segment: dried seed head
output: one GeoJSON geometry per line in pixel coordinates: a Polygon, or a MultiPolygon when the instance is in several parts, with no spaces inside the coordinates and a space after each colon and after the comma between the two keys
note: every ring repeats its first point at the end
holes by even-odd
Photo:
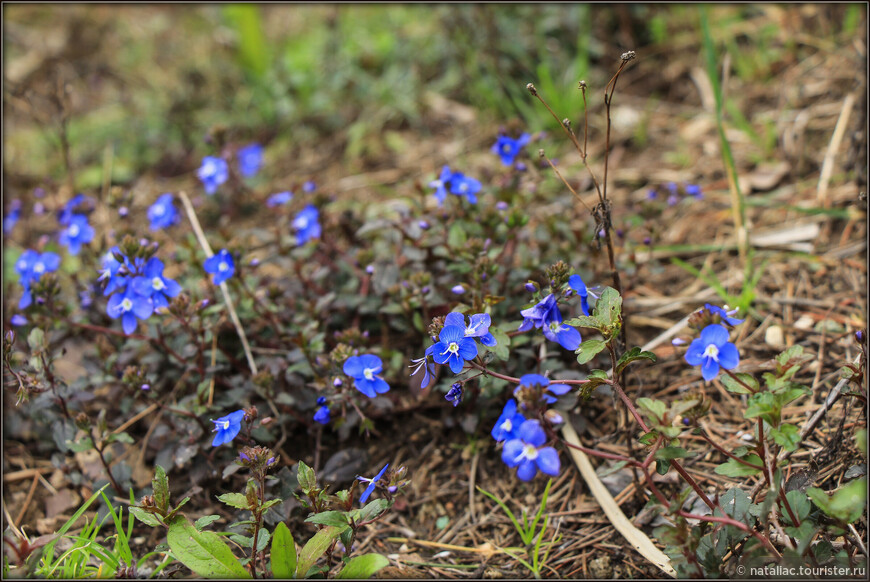
{"type": "Polygon", "coordinates": [[[578,84],[578,88],[581,90],[585,90],[587,86],[585,80],[580,80],[578,84]]]}
{"type": "Polygon", "coordinates": [[[535,87],[532,83],[527,83],[526,88],[530,93],[531,95],[536,96],[537,96],[537,91],[535,87]]]}
{"type": "Polygon", "coordinates": [[[545,156],[545,154],[544,149],[539,149],[539,150],[538,154],[540,158],[544,158],[545,156]]]}
{"type": "Polygon", "coordinates": [[[621,60],[625,62],[625,61],[629,61],[635,59],[636,55],[635,51],[627,51],[621,55],[621,60]]]}
{"type": "Polygon", "coordinates": [[[571,125],[571,121],[567,118],[566,118],[562,120],[562,124],[565,128],[570,129],[571,125]]]}

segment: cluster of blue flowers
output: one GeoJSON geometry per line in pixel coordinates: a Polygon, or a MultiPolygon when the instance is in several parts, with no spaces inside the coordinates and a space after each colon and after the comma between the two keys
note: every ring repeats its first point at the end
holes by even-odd
{"type": "Polygon", "coordinates": [[[661,190],[665,190],[667,194],[666,201],[669,207],[676,205],[682,197],[691,197],[697,200],[703,200],[703,195],[700,185],[684,183],[686,184],[679,185],[674,182],[667,182],[662,188],[656,187],[650,188],[647,194],[648,200],[657,200],[661,190]]]}
{"type": "MultiPolygon", "coordinates": [[[[217,191],[218,187],[227,181],[229,177],[229,166],[226,160],[220,157],[212,156],[207,156],[203,158],[200,168],[197,171],[197,176],[203,184],[206,194],[211,196],[217,191]]],[[[236,154],[239,172],[243,177],[250,177],[257,174],[263,163],[263,147],[255,142],[239,149],[236,154]]]]}
{"type": "MultiPolygon", "coordinates": [[[[508,467],[517,469],[517,476],[524,481],[532,480],[539,470],[548,475],[557,476],[561,469],[558,453],[553,446],[544,446],[547,441],[546,433],[539,420],[527,419],[520,411],[516,400],[509,399],[490,434],[495,441],[504,443],[502,451],[502,460],[508,467]]],[[[520,383],[514,393],[517,394],[524,389],[536,387],[545,388],[544,399],[548,404],[556,401],[555,397],[545,392],[560,395],[567,393],[571,388],[563,384],[550,384],[546,377],[536,374],[528,374],[520,378],[520,383]]]]}
{"type": "Polygon", "coordinates": [[[321,226],[319,222],[319,210],[313,205],[309,204],[299,212],[293,220],[292,225],[296,231],[297,243],[300,247],[310,240],[321,238],[321,226]]]}
{"type": "Polygon", "coordinates": [[[438,179],[429,183],[429,187],[436,189],[434,193],[440,207],[446,198],[448,191],[452,194],[460,197],[464,196],[471,204],[477,204],[477,193],[479,193],[482,187],[480,182],[459,172],[454,172],[445,164],[438,179]]]}
{"type": "MultiPolygon", "coordinates": [[[[439,364],[447,364],[455,375],[460,373],[464,367],[466,362],[474,359],[478,354],[478,347],[475,340],[488,347],[493,347],[497,343],[493,335],[489,331],[491,324],[491,316],[487,314],[475,314],[471,316],[469,322],[461,313],[453,312],[445,317],[444,325],[439,334],[436,343],[426,349],[424,357],[412,361],[416,366],[411,375],[415,375],[423,368],[424,376],[420,388],[427,388],[434,375],[434,366],[429,360],[439,364]]],[[[453,400],[457,395],[455,391],[449,400],[453,400]]],[[[458,396],[461,400],[461,390],[458,396]]]]}
{"type": "Polygon", "coordinates": [[[15,271],[19,276],[19,280],[23,287],[24,291],[18,305],[19,309],[24,309],[31,305],[33,299],[31,291],[31,285],[42,277],[43,274],[55,271],[59,268],[61,259],[56,253],[48,252],[40,253],[31,249],[24,251],[15,264],[15,271]]]}
{"type": "Polygon", "coordinates": [[[135,332],[138,326],[138,320],[148,319],[155,310],[169,305],[169,299],[177,296],[182,288],[176,281],[163,277],[164,264],[158,257],[152,257],[146,261],[140,258],[131,259],[123,255],[117,247],[113,247],[104,257],[99,279],[105,282],[104,295],[111,296],[107,304],[107,314],[114,319],[121,318],[123,330],[127,335],[135,332]]]}

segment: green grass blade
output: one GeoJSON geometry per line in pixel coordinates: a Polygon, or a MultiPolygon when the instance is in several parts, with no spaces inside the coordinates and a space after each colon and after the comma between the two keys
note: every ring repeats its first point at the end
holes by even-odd
{"type": "MultiPolygon", "coordinates": [[[[65,534],[84,513],[87,509],[99,496],[105,488],[109,486],[108,483],[92,494],[92,495],[58,531],[58,539],[65,534]]],[[[51,565],[55,546],[57,538],[46,546],[46,549],[43,555],[46,565],[51,565]]]]}

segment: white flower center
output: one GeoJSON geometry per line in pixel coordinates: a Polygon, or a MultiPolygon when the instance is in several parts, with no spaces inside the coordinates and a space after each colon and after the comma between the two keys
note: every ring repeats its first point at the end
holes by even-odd
{"type": "Polygon", "coordinates": [[[559,322],[551,322],[549,325],[550,330],[554,333],[559,332],[562,326],[563,325],[559,322]]]}
{"type": "Polygon", "coordinates": [[[441,354],[448,353],[457,354],[459,350],[459,347],[457,342],[451,342],[448,346],[446,350],[441,354]]]}
{"type": "Polygon", "coordinates": [[[219,271],[224,272],[228,270],[229,268],[228,264],[224,261],[220,261],[218,268],[219,271]]]}
{"type": "Polygon", "coordinates": [[[718,347],[714,344],[709,344],[706,348],[703,354],[704,357],[711,357],[713,360],[718,362],[718,357],[719,351],[718,347]]]}
{"type": "Polygon", "coordinates": [[[158,217],[163,216],[165,212],[165,209],[163,205],[155,205],[152,209],[154,215],[158,217]]]}
{"type": "Polygon", "coordinates": [[[309,221],[307,217],[297,217],[294,222],[294,226],[299,230],[303,230],[308,227],[309,221]]]}
{"type": "Polygon", "coordinates": [[[36,273],[42,273],[45,271],[45,267],[43,263],[41,262],[36,262],[33,267],[33,271],[36,273]]]}
{"type": "Polygon", "coordinates": [[[468,189],[468,184],[464,182],[462,182],[459,186],[459,190],[462,192],[466,192],[468,189]]]}
{"type": "Polygon", "coordinates": [[[230,426],[230,422],[228,421],[224,421],[221,423],[223,426],[223,430],[228,430],[230,426]]]}
{"type": "Polygon", "coordinates": [[[131,300],[128,298],[126,298],[122,300],[121,304],[121,308],[123,312],[128,312],[132,309],[133,305],[131,300]]]}
{"type": "Polygon", "coordinates": [[[68,232],[71,237],[75,237],[79,234],[80,230],[77,224],[72,224],[69,228],[68,232]]]}
{"type": "Polygon", "coordinates": [[[522,453],[522,457],[523,457],[529,460],[534,460],[537,458],[538,454],[537,448],[531,444],[526,444],[523,449],[522,453]]]}
{"type": "Polygon", "coordinates": [[[159,291],[164,290],[165,286],[162,279],[159,277],[154,277],[152,280],[152,287],[155,291],[159,291]]]}
{"type": "Polygon", "coordinates": [[[363,372],[364,377],[371,382],[374,378],[374,368],[365,368],[363,372]]]}
{"type": "Polygon", "coordinates": [[[501,429],[507,432],[511,432],[513,428],[513,425],[511,419],[505,419],[505,420],[500,426],[501,429]]]}

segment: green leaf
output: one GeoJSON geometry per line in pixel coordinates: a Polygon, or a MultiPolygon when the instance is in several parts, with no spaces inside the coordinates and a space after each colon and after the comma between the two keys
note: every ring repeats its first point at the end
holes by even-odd
{"type": "Polygon", "coordinates": [[[251,509],[246,495],[239,493],[232,492],[223,494],[217,497],[221,502],[231,507],[239,509],[251,509]]]}
{"type": "Polygon", "coordinates": [[[346,527],[349,525],[345,512],[341,511],[327,511],[315,514],[307,518],[304,522],[322,525],[341,527],[346,527]]]}
{"type": "Polygon", "coordinates": [[[267,501],[263,503],[260,509],[263,513],[264,512],[270,508],[277,505],[281,503],[283,503],[283,499],[277,498],[279,499],[274,499],[267,501]]]}
{"type": "Polygon", "coordinates": [[[106,439],[107,444],[115,441],[124,443],[129,444],[133,444],[135,441],[129,434],[125,432],[114,434],[110,434],[106,439]]]}
{"type": "Polygon", "coordinates": [[[592,359],[606,347],[606,343],[601,340],[588,340],[581,343],[575,352],[577,355],[577,360],[578,364],[584,364],[588,362],[592,359]]]}
{"type": "Polygon", "coordinates": [[[246,568],[241,564],[221,537],[212,532],[197,530],[185,516],[177,516],[171,521],[167,535],[167,540],[173,556],[196,574],[205,578],[242,578],[247,579],[251,577],[246,568]]]}
{"type": "Polygon", "coordinates": [[[600,331],[603,325],[595,317],[587,316],[579,316],[564,321],[564,324],[578,327],[596,329],[600,331]]]}
{"type": "Polygon", "coordinates": [[[180,509],[183,506],[188,502],[190,501],[190,497],[188,496],[184,498],[167,514],[167,518],[170,518],[174,516],[180,509]]]}
{"type": "Polygon", "coordinates": [[[220,515],[214,514],[204,516],[198,519],[194,522],[194,527],[199,530],[201,530],[219,519],[220,519],[220,515]]]}
{"type": "MultiPolygon", "coordinates": [[[[257,536],[257,552],[264,550],[267,546],[270,539],[270,533],[265,529],[259,529],[257,536]]],[[[237,543],[241,546],[247,548],[251,548],[253,544],[253,536],[246,536],[238,534],[233,534],[229,539],[237,543]]]]}
{"type": "Polygon", "coordinates": [[[658,474],[663,475],[667,473],[671,466],[669,461],[663,460],[656,460],[656,470],[658,474]]]}
{"type": "Polygon", "coordinates": [[[161,525],[160,520],[155,515],[148,512],[139,507],[131,506],[129,508],[129,512],[140,521],[152,527],[156,527],[161,525]]]}
{"type": "Polygon", "coordinates": [[[323,555],[329,547],[334,539],[338,537],[343,531],[349,527],[345,523],[345,527],[328,526],[318,531],[304,546],[300,552],[296,572],[296,578],[305,577],[310,569],[321,555],[323,555]]]}
{"type": "Polygon", "coordinates": [[[644,359],[648,360],[654,363],[657,359],[654,353],[642,350],[638,347],[633,347],[630,351],[623,354],[618,361],[616,367],[616,373],[618,374],[630,364],[636,361],[644,359]]]}
{"type": "Polygon", "coordinates": [[[814,487],[807,489],[806,493],[814,503],[827,515],[846,523],[851,523],[860,518],[864,510],[866,502],[866,478],[861,478],[853,481],[842,487],[829,497],[822,489],[814,487]]]}
{"type": "Polygon", "coordinates": [[[379,554],[372,553],[354,557],[348,562],[338,575],[337,578],[342,579],[366,579],[370,578],[377,572],[389,564],[389,560],[385,557],[379,554]]]}
{"type": "MultiPolygon", "coordinates": [[[[808,517],[812,507],[810,502],[806,494],[798,490],[794,490],[786,492],[786,498],[795,516],[799,521],[803,521],[808,517]]],[[[790,523],[791,523],[790,514],[785,510],[782,517],[790,523]]]]}
{"type": "Polygon", "coordinates": [[[156,465],[154,478],[152,480],[153,497],[156,506],[164,516],[169,509],[169,491],[168,478],[164,470],[160,465],[156,465]]]}
{"type": "Polygon", "coordinates": [[[279,522],[274,531],[272,536],[271,555],[271,567],[274,579],[283,579],[293,578],[295,574],[297,558],[296,549],[294,541],[287,525],[283,522],[279,522]]]}
{"type": "Polygon", "coordinates": [[[680,447],[668,446],[660,449],[656,452],[655,459],[667,460],[689,457],[693,454],[680,447]]]}
{"type": "Polygon", "coordinates": [[[726,492],[720,497],[719,501],[722,508],[728,516],[745,523],[749,520],[750,516],[749,512],[751,501],[747,493],[739,488],[735,487],[726,492]]]}
{"type": "Polygon", "coordinates": [[[652,430],[640,436],[638,440],[640,443],[646,446],[649,446],[655,443],[657,439],[659,434],[657,430],[652,430]]]}
{"type": "Polygon", "coordinates": [[[497,358],[503,361],[509,360],[511,339],[507,333],[496,327],[490,327],[489,331],[493,336],[496,341],[496,345],[491,347],[486,347],[495,354],[497,358]]]}
{"type": "Polygon", "coordinates": [[[601,385],[608,383],[609,379],[607,373],[599,369],[589,371],[587,378],[587,383],[583,385],[583,391],[589,393],[596,388],[601,385]]]}
{"type": "Polygon", "coordinates": [[[300,460],[297,466],[297,481],[301,489],[307,494],[308,491],[316,487],[316,479],[314,471],[302,461],[300,460]]]}
{"type": "Polygon", "coordinates": [[[388,510],[391,505],[391,502],[385,499],[376,499],[366,504],[359,512],[359,521],[370,521],[376,518],[388,510]]]}
{"type": "Polygon", "coordinates": [[[800,441],[799,429],[795,425],[789,424],[783,424],[777,427],[771,428],[769,433],[775,442],[788,451],[792,451],[796,450],[800,441]]]}
{"type": "Polygon", "coordinates": [[[622,298],[616,290],[610,287],[606,287],[603,291],[596,304],[594,311],[594,315],[599,322],[610,330],[611,336],[615,334],[620,325],[622,298]]]}
{"type": "MultiPolygon", "coordinates": [[[[748,466],[739,462],[735,459],[729,459],[728,461],[716,467],[713,471],[717,474],[730,477],[739,477],[755,475],[759,473],[761,469],[748,466]]],[[[751,454],[742,460],[759,466],[763,465],[761,459],[757,455],[751,454]]]]}
{"type": "Polygon", "coordinates": [[[638,399],[637,402],[638,407],[644,411],[648,417],[650,417],[655,423],[661,423],[666,413],[666,405],[663,401],[650,399],[650,398],[643,397],[638,399]]]}
{"type": "Polygon", "coordinates": [[[736,373],[735,376],[741,380],[745,384],[753,389],[753,390],[749,390],[736,380],[729,375],[725,374],[720,376],[720,380],[727,390],[730,392],[738,394],[752,394],[753,391],[758,391],[760,387],[758,382],[754,377],[749,374],[743,373],[736,373]]]}
{"type": "Polygon", "coordinates": [[[31,351],[37,351],[42,349],[45,345],[45,335],[43,331],[39,328],[33,328],[28,335],[27,342],[29,347],[31,351]]]}
{"type": "Polygon", "coordinates": [[[450,226],[448,233],[448,246],[454,249],[458,249],[464,247],[467,241],[467,238],[465,226],[459,222],[455,222],[450,226]]]}

